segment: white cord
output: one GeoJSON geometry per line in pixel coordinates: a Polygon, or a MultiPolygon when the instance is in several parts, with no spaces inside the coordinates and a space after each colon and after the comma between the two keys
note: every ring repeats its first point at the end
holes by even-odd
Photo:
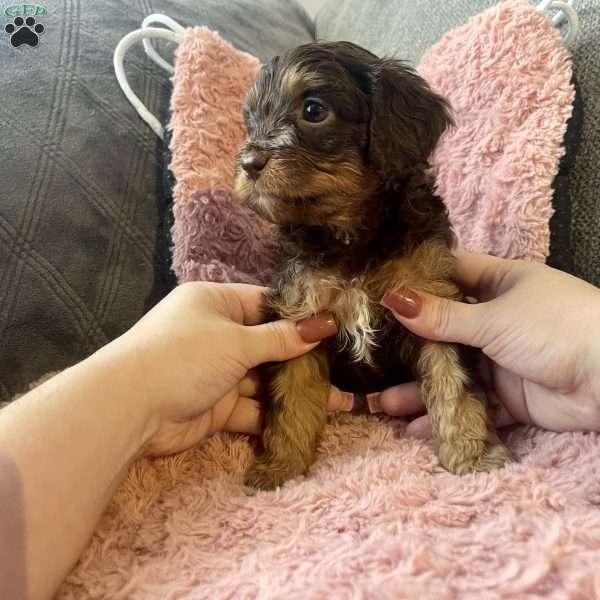
{"type": "Polygon", "coordinates": [[[569,27],[567,33],[564,39],[565,46],[573,42],[579,33],[580,25],[578,16],[574,7],[576,0],[541,0],[536,8],[543,12],[548,12],[555,8],[558,12],[552,18],[552,22],[557,27],[567,20],[569,27]]]}
{"type": "MultiPolygon", "coordinates": [[[[118,44],[114,53],[114,69],[117,80],[126,97],[136,110],[140,116],[152,129],[160,139],[164,141],[164,128],[160,122],[146,107],[129,85],[124,70],[124,57],[129,48],[141,39],[147,56],[162,68],[171,74],[174,74],[174,66],[161,57],[151,43],[150,39],[162,39],[180,44],[182,40],[185,28],[165,14],[154,13],[150,15],[143,20],[141,29],[132,32],[123,37],[118,44]],[[167,29],[162,28],[150,27],[150,24],[163,24],[167,29]]],[[[558,26],[566,20],[569,24],[569,28],[564,40],[565,45],[570,44],[577,36],[579,32],[579,19],[574,6],[576,0],[541,0],[537,6],[538,10],[545,12],[554,9],[558,11],[552,18],[553,25],[558,26]]]]}
{"type": "MultiPolygon", "coordinates": [[[[159,23],[164,25],[172,31],[182,34],[185,30],[185,28],[175,21],[166,15],[157,13],[150,15],[143,20],[142,25],[142,29],[149,28],[151,24],[155,24],[159,23]]],[[[169,63],[160,56],[149,39],[144,39],[143,44],[146,54],[159,66],[171,74],[174,74],[174,66],[169,63]]]]}
{"type": "Polygon", "coordinates": [[[160,122],[146,107],[136,94],[132,90],[127,80],[124,70],[124,56],[130,47],[141,40],[151,39],[164,39],[179,44],[183,37],[182,32],[177,32],[164,29],[147,27],[147,28],[134,31],[128,34],[122,38],[115,49],[113,62],[116,77],[119,84],[126,97],[136,110],[140,116],[152,129],[161,140],[164,140],[164,128],[160,122]]]}
{"type": "Polygon", "coordinates": [[[574,0],[570,0],[567,2],[560,0],[553,0],[550,5],[550,8],[558,9],[559,11],[553,18],[553,23],[557,26],[563,22],[566,18],[569,24],[569,28],[564,40],[565,45],[571,44],[579,34],[580,24],[578,15],[573,5],[574,0]]]}

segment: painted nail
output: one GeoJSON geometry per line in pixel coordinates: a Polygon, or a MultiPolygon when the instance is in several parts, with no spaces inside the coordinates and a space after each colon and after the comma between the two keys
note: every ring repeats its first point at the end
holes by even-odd
{"type": "Polygon", "coordinates": [[[380,404],[381,392],[375,392],[366,395],[366,399],[369,410],[371,414],[380,413],[382,412],[381,403],[380,404]]]}
{"type": "Polygon", "coordinates": [[[414,318],[418,316],[421,310],[422,304],[422,299],[414,291],[404,288],[403,288],[395,292],[390,292],[386,293],[381,301],[382,305],[402,317],[409,318],[414,318]]]}
{"type": "Polygon", "coordinates": [[[406,436],[405,429],[406,431],[406,427],[403,423],[402,425],[398,424],[399,425],[392,425],[393,435],[394,439],[401,439],[406,437],[410,437],[411,436],[406,436]]]}
{"type": "Polygon", "coordinates": [[[346,412],[351,412],[353,408],[354,404],[354,394],[346,392],[340,392],[341,398],[340,406],[338,410],[346,412]]]}
{"type": "Polygon", "coordinates": [[[300,336],[306,343],[312,343],[320,341],[337,333],[337,326],[333,317],[330,313],[325,313],[296,322],[296,326],[300,336]]]}

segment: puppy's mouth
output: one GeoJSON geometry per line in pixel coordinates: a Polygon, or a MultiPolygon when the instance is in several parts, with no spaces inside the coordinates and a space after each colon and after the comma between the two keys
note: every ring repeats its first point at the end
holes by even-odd
{"type": "Polygon", "coordinates": [[[364,173],[358,161],[349,159],[335,163],[328,163],[317,166],[272,158],[257,178],[251,177],[239,165],[236,173],[234,191],[239,201],[253,210],[266,221],[279,226],[293,226],[324,227],[337,230],[348,231],[360,228],[365,216],[364,198],[371,196],[372,182],[364,173]]]}
{"type": "Polygon", "coordinates": [[[255,190],[251,195],[248,203],[249,207],[256,211],[261,217],[274,224],[279,225],[292,225],[296,226],[316,224],[314,217],[311,217],[310,210],[316,203],[316,199],[311,197],[292,197],[255,190]]]}
{"type": "Polygon", "coordinates": [[[318,203],[318,198],[314,196],[297,194],[293,195],[265,184],[260,178],[255,182],[240,174],[236,179],[235,192],[239,199],[261,217],[272,224],[290,226],[317,225],[317,217],[314,213],[318,203]]]}

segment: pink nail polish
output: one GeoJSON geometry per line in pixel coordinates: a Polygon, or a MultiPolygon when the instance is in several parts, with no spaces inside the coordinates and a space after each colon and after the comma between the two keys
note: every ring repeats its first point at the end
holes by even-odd
{"type": "Polygon", "coordinates": [[[353,408],[354,402],[354,394],[346,392],[340,392],[342,399],[341,404],[339,410],[346,412],[351,412],[353,408]]]}
{"type": "Polygon", "coordinates": [[[381,395],[380,391],[379,392],[371,393],[366,395],[366,400],[371,414],[383,412],[380,401],[381,395]]]}

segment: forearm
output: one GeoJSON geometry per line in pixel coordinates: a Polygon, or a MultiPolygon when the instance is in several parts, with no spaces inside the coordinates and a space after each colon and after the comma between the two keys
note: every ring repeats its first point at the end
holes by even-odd
{"type": "MultiPolygon", "coordinates": [[[[107,504],[149,435],[150,423],[135,401],[136,390],[131,388],[126,365],[106,349],[56,376],[0,412],[0,452],[5,459],[1,485],[15,488],[13,498],[20,498],[21,515],[3,515],[14,523],[24,522],[25,561],[24,568],[28,599],[50,598],[80,556],[107,504]]],[[[18,547],[21,541],[3,538],[0,544],[18,547]]],[[[20,535],[14,526],[12,535],[20,535]]],[[[12,490],[4,488],[4,493],[10,494],[12,490]]]]}

